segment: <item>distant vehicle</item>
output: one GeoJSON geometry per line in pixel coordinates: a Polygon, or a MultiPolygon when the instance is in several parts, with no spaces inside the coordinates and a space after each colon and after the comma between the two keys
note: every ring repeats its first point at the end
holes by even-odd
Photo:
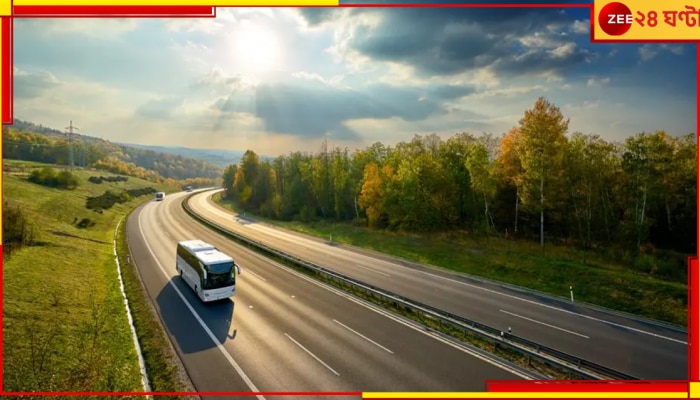
{"type": "Polygon", "coordinates": [[[212,245],[200,240],[191,240],[178,242],[176,254],[176,269],[182,278],[194,291],[202,301],[209,302],[229,298],[235,295],[236,289],[236,273],[241,274],[241,268],[232,258],[212,245]]]}
{"type": "Polygon", "coordinates": [[[192,186],[186,186],[185,189],[186,192],[192,192],[193,190],[192,186]]]}
{"type": "Polygon", "coordinates": [[[156,201],[160,201],[164,200],[165,196],[165,193],[163,192],[157,192],[155,197],[156,201]]]}

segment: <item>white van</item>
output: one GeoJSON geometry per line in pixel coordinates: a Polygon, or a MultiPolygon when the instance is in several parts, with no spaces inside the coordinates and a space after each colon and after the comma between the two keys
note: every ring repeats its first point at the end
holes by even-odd
{"type": "Polygon", "coordinates": [[[165,193],[163,192],[157,192],[155,198],[156,201],[160,201],[164,200],[165,196],[165,193]]]}

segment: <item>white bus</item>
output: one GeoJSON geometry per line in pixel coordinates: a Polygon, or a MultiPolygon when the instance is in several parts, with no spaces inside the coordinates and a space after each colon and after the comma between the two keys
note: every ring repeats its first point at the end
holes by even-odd
{"type": "Polygon", "coordinates": [[[200,240],[190,240],[177,243],[176,269],[182,278],[195,292],[202,301],[207,302],[229,298],[235,295],[236,289],[236,273],[241,274],[241,268],[232,258],[211,245],[200,240]]]}
{"type": "Polygon", "coordinates": [[[155,197],[156,201],[160,201],[164,200],[165,196],[165,193],[163,192],[157,192],[155,197]]]}

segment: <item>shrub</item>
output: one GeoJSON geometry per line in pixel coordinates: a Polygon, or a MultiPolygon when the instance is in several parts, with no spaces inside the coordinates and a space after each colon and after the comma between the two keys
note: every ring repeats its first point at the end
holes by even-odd
{"type": "Polygon", "coordinates": [[[131,189],[116,193],[110,190],[105,191],[102,195],[94,197],[88,197],[86,203],[86,208],[94,210],[101,213],[102,210],[109,209],[117,203],[125,203],[129,201],[133,198],[142,196],[147,194],[156,193],[155,189],[151,187],[136,189],[131,189]]]}
{"type": "Polygon", "coordinates": [[[8,257],[14,249],[18,249],[24,246],[31,246],[34,242],[34,231],[33,227],[24,214],[19,206],[11,206],[7,201],[4,203],[3,218],[3,251],[8,257]]]}
{"type": "Polygon", "coordinates": [[[71,190],[76,188],[79,183],[79,178],[70,172],[71,171],[64,170],[58,173],[53,169],[49,167],[45,167],[41,169],[32,171],[28,179],[31,182],[45,186],[56,188],[67,189],[71,190]]]}
{"type": "Polygon", "coordinates": [[[89,218],[82,218],[80,222],[77,225],[78,228],[82,228],[82,229],[94,226],[97,223],[89,218]]]}
{"type": "Polygon", "coordinates": [[[102,176],[92,176],[88,179],[91,183],[100,184],[104,181],[109,182],[125,182],[129,179],[127,177],[119,176],[106,177],[102,176]]]}

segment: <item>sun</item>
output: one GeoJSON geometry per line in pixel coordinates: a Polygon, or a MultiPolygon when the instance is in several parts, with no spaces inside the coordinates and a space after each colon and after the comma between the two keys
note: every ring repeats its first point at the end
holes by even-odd
{"type": "Polygon", "coordinates": [[[237,69],[244,73],[254,75],[271,71],[279,67],[281,56],[279,42],[275,34],[270,30],[263,26],[251,23],[247,23],[235,32],[233,39],[233,58],[237,69]]]}

